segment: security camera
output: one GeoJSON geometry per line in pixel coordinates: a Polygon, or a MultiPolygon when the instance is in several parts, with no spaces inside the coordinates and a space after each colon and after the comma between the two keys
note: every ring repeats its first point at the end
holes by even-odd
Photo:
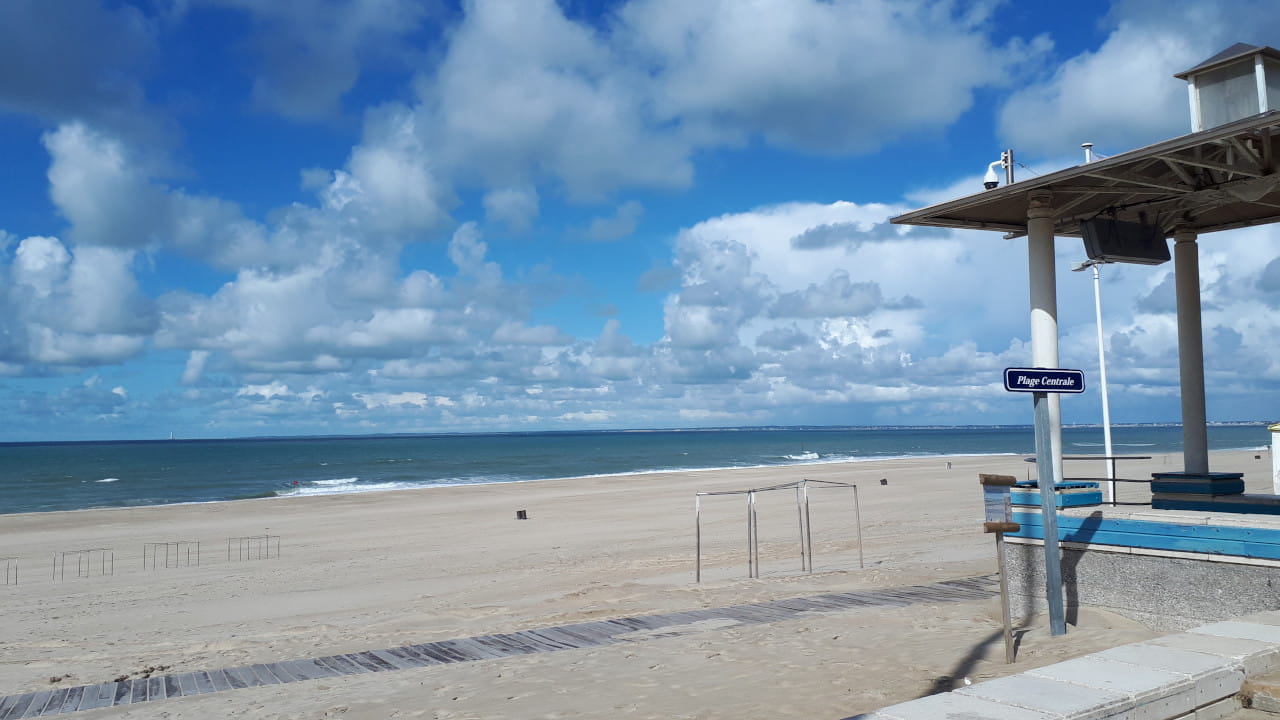
{"type": "Polygon", "coordinates": [[[996,170],[996,166],[1003,166],[1003,159],[990,163],[987,171],[984,177],[984,189],[989,190],[994,189],[999,186],[999,179],[996,170]]]}

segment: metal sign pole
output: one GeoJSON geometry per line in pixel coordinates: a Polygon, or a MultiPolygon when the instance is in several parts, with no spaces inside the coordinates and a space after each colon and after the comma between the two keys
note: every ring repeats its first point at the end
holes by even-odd
{"type": "Polygon", "coordinates": [[[1049,612],[1051,636],[1058,636],[1066,633],[1057,521],[1055,481],[1050,435],[1049,394],[1044,392],[1034,392],[1034,404],[1036,459],[1042,516],[1046,594],[1049,612]]]}

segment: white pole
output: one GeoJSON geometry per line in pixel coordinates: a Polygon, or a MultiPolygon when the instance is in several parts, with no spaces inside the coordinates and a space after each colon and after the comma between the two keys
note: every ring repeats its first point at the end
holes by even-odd
{"type": "MultiPolygon", "coordinates": [[[[1106,456],[1110,458],[1113,454],[1110,420],[1104,342],[1104,334],[1102,322],[1102,309],[1100,295],[1100,277],[1098,263],[1092,265],[1095,295],[1096,326],[1099,360],[1099,374],[1104,430],[1104,451],[1106,456]]],[[[1107,460],[1107,476],[1108,480],[1114,480],[1114,461],[1107,460]]],[[[1115,482],[1109,482],[1108,501],[1115,504],[1115,482]]]]}
{"type": "MultiPolygon", "coordinates": [[[[1032,366],[1039,368],[1059,368],[1057,303],[1053,223],[1052,197],[1051,193],[1036,193],[1029,198],[1028,223],[1029,276],[1032,366]]],[[[1049,437],[1051,449],[1052,477],[1059,479],[1063,478],[1060,401],[1057,393],[1052,393],[1048,399],[1049,423],[1049,437]]]]}
{"type": "MultiPolygon", "coordinates": [[[[1046,595],[1050,618],[1050,635],[1057,636],[1065,634],[1065,624],[1055,489],[1055,484],[1062,474],[1061,416],[1058,395],[1038,392],[1034,394],[1036,455],[1042,514],[1046,595]]],[[[1059,368],[1059,360],[1052,194],[1036,193],[1029,196],[1028,219],[1028,252],[1032,357],[1034,368],[1059,368]]]]}

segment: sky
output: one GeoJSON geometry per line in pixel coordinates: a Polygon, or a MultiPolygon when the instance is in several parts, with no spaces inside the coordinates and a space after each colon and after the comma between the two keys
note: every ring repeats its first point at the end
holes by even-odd
{"type": "MultiPolygon", "coordinates": [[[[1190,132],[1186,84],[1171,77],[1236,42],[1280,46],[1280,18],[1270,0],[1085,0],[1070,3],[985,0],[275,0],[3,0],[0,20],[0,441],[813,425],[1030,424],[1031,400],[1002,390],[1002,368],[1030,365],[1026,243],[997,233],[890,226],[889,216],[979,191],[986,166],[1011,147],[1019,179],[1080,164],[1082,141],[1107,156],[1190,132]]],[[[1280,228],[1250,228],[1200,237],[1208,415],[1212,421],[1280,420],[1280,228]]],[[[1118,424],[1180,420],[1172,264],[1104,266],[1101,287],[1111,419],[1118,424]]],[[[1084,369],[1088,391],[1062,401],[1064,423],[1102,422],[1092,276],[1069,269],[1086,258],[1079,239],[1056,240],[1062,367],[1084,369]]]]}

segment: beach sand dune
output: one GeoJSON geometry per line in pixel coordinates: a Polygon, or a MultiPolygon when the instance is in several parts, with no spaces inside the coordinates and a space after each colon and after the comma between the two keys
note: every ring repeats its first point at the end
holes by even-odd
{"type": "MultiPolygon", "coordinates": [[[[353,652],[599,619],[646,615],[855,590],[891,588],[994,573],[993,539],[981,532],[980,471],[1025,476],[1028,466],[1017,456],[920,459],[628,476],[175,506],[0,516],[0,556],[19,556],[21,583],[0,587],[6,609],[1,618],[0,694],[108,682],[122,676],[176,673],[353,652]],[[814,489],[811,502],[815,572],[801,573],[795,495],[779,492],[759,497],[762,578],[747,579],[745,497],[706,497],[703,508],[703,583],[694,583],[694,493],[792,482],[804,478],[858,483],[865,567],[860,570],[851,492],[814,489]],[[200,565],[143,568],[144,542],[201,541],[200,565]],[[80,578],[73,559],[64,580],[54,578],[54,554],[83,548],[112,548],[115,573],[103,576],[95,564],[80,578]],[[279,557],[240,560],[234,537],[279,536],[279,557]]],[[[976,681],[1153,635],[1136,623],[1100,611],[1085,611],[1066,637],[1049,638],[1038,620],[1025,632],[1017,665],[1004,665],[996,599],[811,613],[770,624],[701,623],[613,645],[247,689],[91,711],[83,717],[180,718],[564,718],[613,717],[658,718],[840,718],[952,687],[966,677],[976,681]]],[[[1215,469],[1238,469],[1269,484],[1269,457],[1233,451],[1214,455],[1215,469]]],[[[1124,472],[1134,478],[1177,466],[1177,457],[1160,456],[1124,472]]],[[[1121,491],[1138,498],[1146,488],[1128,486],[1121,491]]]]}

